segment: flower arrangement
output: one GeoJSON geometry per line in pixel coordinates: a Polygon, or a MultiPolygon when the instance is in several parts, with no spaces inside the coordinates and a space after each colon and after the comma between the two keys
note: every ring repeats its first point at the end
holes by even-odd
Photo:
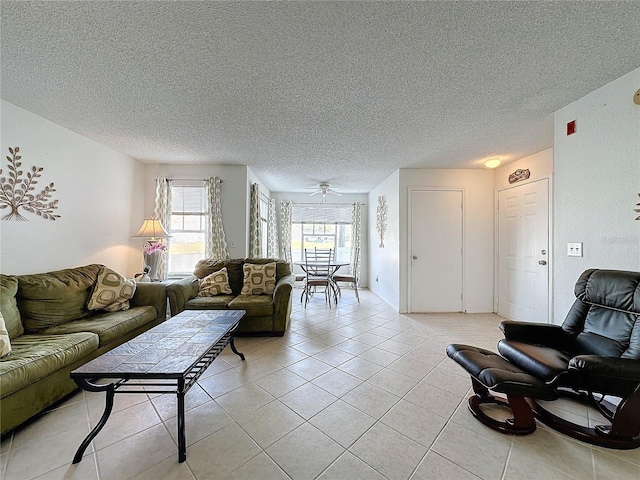
{"type": "Polygon", "coordinates": [[[151,241],[145,243],[144,248],[145,253],[150,254],[151,254],[158,251],[166,251],[166,246],[164,243],[158,242],[151,242],[151,241]]]}

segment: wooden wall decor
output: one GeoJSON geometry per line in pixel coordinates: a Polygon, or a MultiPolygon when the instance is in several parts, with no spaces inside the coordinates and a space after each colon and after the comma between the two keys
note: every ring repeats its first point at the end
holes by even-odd
{"type": "Polygon", "coordinates": [[[517,169],[515,172],[510,175],[509,176],[508,180],[510,184],[511,184],[530,178],[530,170],[528,169],[517,169]]]}
{"type": "MultiPolygon", "coordinates": [[[[23,177],[25,171],[20,169],[22,165],[19,147],[9,148],[12,157],[7,156],[8,164],[8,177],[0,176],[0,209],[12,209],[9,213],[1,218],[1,220],[8,220],[27,221],[27,218],[20,214],[19,209],[35,214],[44,219],[55,221],[61,215],[56,215],[52,212],[58,208],[58,200],[52,200],[51,195],[56,191],[53,181],[38,193],[33,193],[44,168],[34,166],[26,172],[26,177],[23,177]]],[[[1,176],[4,169],[0,169],[1,176]]]]}

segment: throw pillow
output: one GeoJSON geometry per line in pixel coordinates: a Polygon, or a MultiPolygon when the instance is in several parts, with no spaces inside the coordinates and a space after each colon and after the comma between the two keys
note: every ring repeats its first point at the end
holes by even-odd
{"type": "Polygon", "coordinates": [[[268,263],[262,265],[245,263],[243,267],[244,276],[243,285],[241,292],[244,295],[252,295],[273,294],[276,282],[276,262],[268,263]]]}
{"type": "Polygon", "coordinates": [[[134,295],[136,288],[135,282],[104,266],[99,273],[92,293],[89,299],[87,306],[88,310],[96,310],[101,309],[112,312],[129,309],[130,306],[129,301],[134,295]]]}
{"type": "Polygon", "coordinates": [[[0,311],[0,358],[4,357],[10,354],[11,350],[10,337],[5,325],[4,318],[0,311]]]}
{"type": "Polygon", "coordinates": [[[212,273],[203,278],[200,282],[200,287],[198,295],[200,297],[209,297],[224,294],[232,294],[229,282],[228,272],[226,267],[224,267],[220,270],[212,273]]]}

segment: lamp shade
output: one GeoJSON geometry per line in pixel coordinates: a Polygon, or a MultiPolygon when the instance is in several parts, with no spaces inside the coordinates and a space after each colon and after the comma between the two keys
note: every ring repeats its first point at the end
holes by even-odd
{"type": "Polygon", "coordinates": [[[149,218],[151,219],[145,219],[142,225],[138,231],[131,237],[158,238],[168,238],[171,236],[164,228],[159,220],[154,217],[149,218]]]}

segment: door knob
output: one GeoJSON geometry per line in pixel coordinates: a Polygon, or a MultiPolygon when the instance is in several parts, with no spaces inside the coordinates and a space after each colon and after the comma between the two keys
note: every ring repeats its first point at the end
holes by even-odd
{"type": "Polygon", "coordinates": [[[417,255],[413,255],[412,258],[412,259],[416,260],[414,259],[418,259],[418,256],[417,255]]]}
{"type": "Polygon", "coordinates": [[[537,263],[539,263],[539,265],[547,265],[547,261],[543,260],[541,260],[537,263]]]}

